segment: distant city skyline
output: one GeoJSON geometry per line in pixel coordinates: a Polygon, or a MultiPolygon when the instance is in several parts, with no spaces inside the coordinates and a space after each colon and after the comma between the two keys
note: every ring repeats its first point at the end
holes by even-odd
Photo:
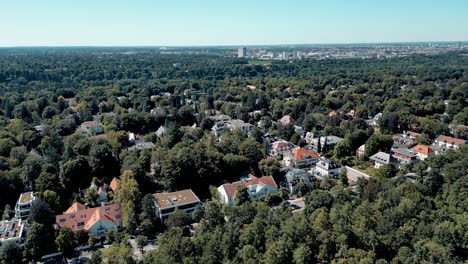
{"type": "Polygon", "coordinates": [[[94,1],[90,0],[72,1],[50,0],[46,1],[18,0],[16,1],[3,1],[0,19],[0,47],[29,46],[239,46],[327,44],[439,42],[447,42],[468,41],[468,17],[465,12],[468,8],[468,1],[458,0],[433,1],[413,0],[396,0],[389,2],[370,0],[345,1],[341,0],[291,0],[287,2],[266,0],[250,1],[245,0],[229,1],[206,0],[202,1],[189,0],[185,1],[139,0],[132,1],[116,0],[112,1],[108,0],[94,1]]]}

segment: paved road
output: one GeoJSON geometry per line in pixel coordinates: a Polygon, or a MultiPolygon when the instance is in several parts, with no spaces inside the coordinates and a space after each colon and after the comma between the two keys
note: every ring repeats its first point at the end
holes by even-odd
{"type": "Polygon", "coordinates": [[[348,179],[348,180],[350,183],[355,182],[359,179],[357,178],[362,178],[369,179],[370,177],[370,176],[366,174],[356,170],[347,166],[346,167],[346,171],[348,179]]]}

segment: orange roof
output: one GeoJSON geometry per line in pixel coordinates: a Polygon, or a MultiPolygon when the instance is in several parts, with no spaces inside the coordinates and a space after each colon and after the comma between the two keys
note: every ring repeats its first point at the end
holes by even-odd
{"type": "Polygon", "coordinates": [[[115,192],[118,188],[118,180],[114,177],[111,182],[110,185],[111,189],[115,192]]]}
{"type": "Polygon", "coordinates": [[[81,210],[85,210],[86,208],[86,206],[80,203],[76,202],[74,203],[69,207],[65,213],[74,213],[81,210]]]}
{"type": "Polygon", "coordinates": [[[237,192],[238,187],[243,186],[245,187],[250,186],[255,184],[263,186],[267,185],[273,187],[273,188],[277,188],[276,182],[274,180],[272,176],[266,176],[259,178],[252,175],[249,175],[249,180],[243,180],[231,183],[227,183],[222,185],[224,188],[229,199],[235,196],[237,192]]]}
{"type": "Polygon", "coordinates": [[[443,135],[440,135],[437,139],[438,141],[445,142],[449,144],[460,145],[465,144],[465,140],[451,137],[443,135]]]}
{"type": "Polygon", "coordinates": [[[83,204],[75,203],[63,214],[56,216],[56,223],[60,228],[67,227],[75,231],[83,230],[87,231],[96,223],[101,220],[117,225],[120,225],[122,221],[122,213],[120,204],[115,204],[104,206],[97,207],[93,208],[86,208],[83,204]]]}
{"type": "Polygon", "coordinates": [[[308,150],[309,149],[299,148],[301,149],[296,149],[292,150],[292,154],[294,155],[294,160],[297,161],[306,160],[312,158],[318,158],[319,156],[319,155],[313,152],[308,150]]]}
{"type": "Polygon", "coordinates": [[[337,116],[339,114],[336,110],[332,110],[334,111],[329,112],[328,116],[330,117],[337,116]]]}
{"type": "Polygon", "coordinates": [[[427,146],[419,144],[414,147],[413,148],[413,149],[415,152],[427,155],[429,155],[433,153],[433,150],[427,146]]]}

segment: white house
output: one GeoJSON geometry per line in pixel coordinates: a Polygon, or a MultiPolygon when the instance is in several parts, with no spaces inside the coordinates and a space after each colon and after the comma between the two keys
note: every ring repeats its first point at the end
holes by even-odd
{"type": "Polygon", "coordinates": [[[200,200],[191,189],[181,190],[182,191],[157,193],[153,194],[155,202],[157,214],[162,222],[166,218],[176,210],[183,210],[188,213],[192,212],[197,206],[201,204],[200,200]]]}
{"type": "Polygon", "coordinates": [[[315,180],[314,179],[313,175],[304,170],[300,169],[291,169],[286,173],[285,178],[285,183],[284,181],[285,186],[288,190],[291,193],[295,193],[297,190],[299,182],[300,183],[304,183],[306,187],[310,187],[311,183],[315,180]]]}
{"type": "Polygon", "coordinates": [[[415,152],[417,156],[420,160],[424,160],[428,158],[428,157],[433,155],[434,153],[434,152],[430,147],[423,145],[419,144],[413,147],[413,151],[415,152]]]}
{"type": "Polygon", "coordinates": [[[56,225],[58,229],[65,227],[69,228],[75,232],[82,230],[86,231],[96,236],[101,236],[106,234],[110,230],[117,231],[122,224],[122,213],[120,204],[102,205],[100,207],[90,208],[80,203],[76,202],[63,214],[56,216],[56,225]]]}
{"type": "Polygon", "coordinates": [[[441,147],[445,147],[451,149],[458,149],[461,145],[466,144],[466,140],[455,138],[443,135],[440,135],[435,141],[434,143],[441,147]]]}
{"type": "Polygon", "coordinates": [[[220,186],[218,188],[219,197],[221,202],[229,205],[233,206],[235,202],[235,196],[236,198],[238,188],[242,186],[246,187],[250,199],[254,200],[266,194],[273,193],[277,192],[277,186],[272,176],[266,176],[259,178],[249,174],[249,178],[239,181],[231,183],[227,183],[220,186]]]}
{"type": "Polygon", "coordinates": [[[379,152],[375,154],[368,158],[374,162],[374,166],[375,168],[379,168],[383,166],[391,163],[391,155],[387,153],[379,151],[379,152]]]}
{"type": "Polygon", "coordinates": [[[294,149],[290,152],[284,154],[283,157],[283,161],[286,167],[287,166],[291,166],[299,168],[304,168],[309,167],[317,163],[319,158],[319,155],[307,149],[303,148],[297,148],[299,149],[294,149]]]}
{"type": "Polygon", "coordinates": [[[26,192],[21,194],[15,206],[15,217],[24,220],[28,218],[30,210],[31,207],[36,198],[33,192],[26,192]]]}
{"type": "Polygon", "coordinates": [[[329,176],[327,177],[338,179],[342,166],[332,160],[323,158],[318,162],[317,163],[314,169],[317,174],[321,177],[322,177],[329,176]]]}
{"type": "Polygon", "coordinates": [[[15,218],[11,220],[6,220],[0,221],[0,244],[5,243],[3,242],[11,241],[16,243],[20,246],[24,244],[25,240],[26,231],[25,224],[22,220],[18,218],[15,218]]]}

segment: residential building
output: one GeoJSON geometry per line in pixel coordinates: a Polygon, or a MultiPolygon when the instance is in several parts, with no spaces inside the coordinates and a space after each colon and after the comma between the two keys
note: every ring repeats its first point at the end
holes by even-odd
{"type": "Polygon", "coordinates": [[[0,244],[3,244],[4,242],[11,241],[16,243],[21,246],[24,244],[25,240],[26,233],[26,229],[25,222],[18,218],[15,218],[11,220],[6,220],[0,221],[0,244]]]}
{"type": "Polygon", "coordinates": [[[277,186],[272,176],[266,176],[259,178],[249,174],[249,177],[245,179],[236,182],[224,184],[218,187],[218,192],[220,197],[220,201],[233,207],[238,188],[242,186],[246,188],[248,192],[250,200],[254,200],[266,194],[273,193],[277,192],[277,186]]]}
{"type": "Polygon", "coordinates": [[[33,192],[24,192],[26,193],[21,193],[21,194],[16,204],[15,209],[15,217],[24,220],[28,218],[30,210],[31,207],[36,198],[33,192]]]}
{"type": "Polygon", "coordinates": [[[392,156],[399,164],[396,165],[399,166],[400,164],[417,163],[418,161],[416,153],[409,149],[405,148],[392,148],[392,156]]]}
{"type": "Polygon", "coordinates": [[[279,140],[272,143],[270,147],[270,153],[268,153],[272,156],[281,156],[285,153],[290,151],[296,148],[300,148],[295,145],[287,141],[283,140],[279,140]]]}
{"type": "Polygon", "coordinates": [[[289,58],[289,54],[290,56],[289,52],[283,51],[282,54],[282,59],[284,60],[288,60],[289,58]]]}
{"type": "Polygon", "coordinates": [[[107,192],[108,185],[106,184],[101,185],[103,186],[98,187],[93,180],[91,184],[87,189],[83,189],[79,191],[79,193],[82,198],[86,198],[86,194],[90,189],[94,189],[98,195],[98,202],[101,203],[105,203],[108,201],[107,192]]]}
{"type": "Polygon", "coordinates": [[[413,147],[413,150],[419,158],[420,160],[424,160],[428,158],[430,156],[434,154],[434,152],[430,147],[423,145],[420,144],[413,147]]]}
{"type": "Polygon", "coordinates": [[[245,58],[247,55],[247,51],[246,47],[241,47],[239,48],[238,49],[238,58],[245,58]]]}
{"type": "Polygon", "coordinates": [[[466,140],[455,138],[443,135],[440,135],[435,141],[434,143],[442,147],[445,147],[451,149],[458,149],[461,145],[466,144],[466,140]]]}
{"type": "Polygon", "coordinates": [[[243,133],[247,134],[248,133],[253,129],[253,125],[246,123],[243,121],[239,119],[234,119],[226,122],[226,128],[230,130],[231,131],[238,130],[243,133]]]}
{"type": "Polygon", "coordinates": [[[167,133],[167,129],[163,126],[161,125],[157,130],[155,133],[156,133],[157,137],[161,138],[162,137],[166,135],[167,133]]]}
{"type": "Polygon", "coordinates": [[[109,230],[117,231],[122,224],[122,212],[120,204],[102,205],[100,207],[90,208],[80,203],[76,202],[63,214],[56,216],[56,225],[58,229],[65,227],[69,228],[75,232],[82,230],[86,231],[96,236],[100,236],[105,235],[109,230]]]}
{"type": "Polygon", "coordinates": [[[286,115],[282,117],[279,121],[282,125],[293,125],[295,121],[290,115],[286,115]]]}
{"type": "Polygon", "coordinates": [[[197,206],[201,204],[200,200],[191,189],[184,190],[173,192],[169,192],[157,193],[153,194],[155,201],[156,208],[157,214],[161,221],[162,221],[170,215],[176,210],[183,210],[188,213],[191,213],[197,206]]]}
{"type": "Polygon", "coordinates": [[[331,178],[338,179],[339,177],[340,171],[342,167],[341,165],[337,163],[332,160],[324,158],[322,158],[317,163],[314,169],[313,169],[319,177],[323,177],[327,176],[331,178]]]}
{"type": "Polygon", "coordinates": [[[86,136],[90,136],[92,135],[99,134],[103,133],[103,125],[101,122],[95,121],[86,121],[81,124],[79,129],[78,130],[79,132],[80,130],[82,134],[86,136]]]}
{"type": "Polygon", "coordinates": [[[299,149],[294,149],[290,152],[285,153],[283,156],[283,161],[286,166],[291,166],[299,168],[304,168],[309,167],[317,163],[319,158],[319,155],[307,149],[303,148],[297,148],[299,149]]]}
{"type": "Polygon", "coordinates": [[[151,142],[140,142],[132,146],[127,148],[128,151],[142,150],[147,149],[152,149],[154,146],[155,145],[151,142]]]}
{"type": "Polygon", "coordinates": [[[365,144],[362,145],[357,149],[356,154],[358,157],[361,157],[365,155],[365,144]]]}
{"type": "Polygon", "coordinates": [[[313,138],[309,141],[313,151],[318,152],[319,152],[319,139],[320,141],[321,151],[323,152],[325,151],[323,150],[328,151],[334,148],[337,144],[343,140],[344,139],[336,136],[331,135],[329,136],[325,136],[313,138]]]}
{"type": "Polygon", "coordinates": [[[380,151],[368,158],[374,162],[374,166],[375,168],[379,168],[385,165],[387,165],[391,163],[392,162],[392,158],[390,154],[383,152],[380,151]]]}
{"type": "Polygon", "coordinates": [[[109,186],[112,190],[114,193],[114,194],[118,191],[119,185],[119,181],[118,179],[114,177],[110,183],[109,186]]]}
{"type": "Polygon", "coordinates": [[[312,182],[315,180],[314,176],[306,171],[302,169],[297,169],[293,168],[288,170],[285,176],[284,187],[286,187],[291,194],[296,193],[300,183],[303,183],[305,186],[310,187],[312,182]]]}

